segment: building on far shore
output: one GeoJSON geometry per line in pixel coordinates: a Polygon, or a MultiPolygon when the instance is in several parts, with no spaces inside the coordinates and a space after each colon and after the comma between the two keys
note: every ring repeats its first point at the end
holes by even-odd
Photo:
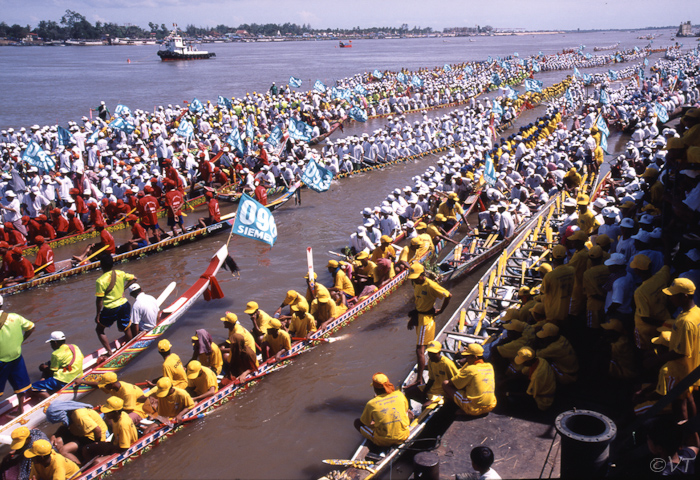
{"type": "Polygon", "coordinates": [[[682,22],[679,27],[678,31],[676,35],[678,37],[689,37],[694,36],[693,32],[692,31],[692,25],[690,21],[686,21],[688,22],[682,22]]]}

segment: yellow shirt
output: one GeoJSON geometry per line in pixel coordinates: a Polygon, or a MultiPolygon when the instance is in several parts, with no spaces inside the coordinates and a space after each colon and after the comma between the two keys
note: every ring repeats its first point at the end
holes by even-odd
{"type": "Polygon", "coordinates": [[[73,349],[67,344],[63,344],[57,349],[52,352],[50,365],[50,369],[54,372],[53,376],[57,380],[64,383],[69,383],[76,378],[83,376],[83,355],[79,348],[75,345],[71,345],[73,349]]]}
{"type": "Polygon", "coordinates": [[[459,204],[455,202],[451,208],[449,206],[446,201],[439,205],[437,213],[445,216],[447,220],[451,220],[456,221],[458,215],[463,215],[463,209],[459,204]]]}
{"type": "Polygon", "coordinates": [[[428,312],[433,308],[437,298],[444,299],[451,296],[450,292],[434,281],[426,278],[424,282],[421,284],[414,283],[414,295],[416,308],[419,312],[424,313],[428,312]]]}
{"type": "Polygon", "coordinates": [[[530,381],[526,393],[532,396],[540,410],[547,410],[553,403],[556,386],[555,374],[551,367],[545,359],[538,359],[537,364],[532,372],[528,372],[530,381]]]}
{"type": "Polygon", "coordinates": [[[212,342],[211,345],[212,352],[209,354],[204,353],[199,355],[198,359],[202,365],[206,366],[212,369],[212,371],[218,375],[220,374],[223,366],[223,359],[222,354],[220,348],[216,344],[212,342]]]}
{"type": "Polygon", "coordinates": [[[173,388],[171,394],[162,398],[158,398],[158,415],[169,418],[175,417],[182,411],[194,406],[194,402],[189,394],[184,389],[178,388],[173,388]]]}
{"type": "Polygon", "coordinates": [[[264,336],[264,341],[269,344],[273,355],[278,353],[283,349],[289,351],[291,348],[291,339],[289,335],[286,331],[280,329],[276,338],[269,333],[264,336]]]}
{"type": "Polygon", "coordinates": [[[193,388],[196,396],[202,395],[207,392],[208,392],[211,387],[214,387],[214,392],[218,391],[218,383],[216,374],[212,370],[205,366],[202,366],[202,371],[205,375],[200,374],[196,379],[188,379],[188,387],[193,388]]]}
{"type": "Polygon", "coordinates": [[[568,264],[570,267],[574,268],[574,283],[570,305],[569,313],[573,315],[578,315],[582,310],[585,305],[583,287],[583,275],[586,269],[588,258],[588,249],[584,247],[575,253],[568,264]]]}
{"type": "Polygon", "coordinates": [[[430,253],[434,250],[434,245],[430,236],[428,233],[424,233],[417,236],[422,240],[422,244],[416,251],[415,258],[418,259],[422,258],[430,253]]]}
{"type": "Polygon", "coordinates": [[[489,363],[484,362],[469,365],[471,364],[464,365],[455,376],[452,377],[451,382],[458,390],[462,391],[464,396],[475,406],[486,407],[495,406],[496,402],[494,373],[493,366],[489,363]]]}
{"type": "Polygon", "coordinates": [[[308,311],[308,303],[305,297],[298,293],[299,292],[293,292],[297,295],[295,299],[290,302],[292,303],[282,303],[291,307],[291,306],[298,305],[304,305],[306,306],[305,310],[308,311]]]}
{"type": "Polygon", "coordinates": [[[303,314],[300,312],[295,312],[292,316],[289,332],[292,336],[299,337],[306,337],[310,333],[317,331],[316,322],[314,316],[308,312],[303,314]]]}
{"type": "Polygon", "coordinates": [[[9,313],[6,321],[0,330],[0,362],[8,363],[17,359],[21,354],[21,347],[24,340],[24,333],[34,327],[33,323],[20,315],[12,313],[9,313]]]}
{"type": "Polygon", "coordinates": [[[96,297],[104,297],[102,307],[112,309],[120,306],[127,302],[127,299],[123,297],[125,285],[128,281],[133,280],[135,276],[119,270],[113,270],[102,275],[96,280],[96,297]],[[112,271],[116,272],[116,279],[114,287],[106,294],[105,293],[111,283],[112,271]]]}
{"type": "Polygon", "coordinates": [[[376,268],[376,263],[372,262],[373,261],[368,261],[366,266],[359,266],[355,267],[355,272],[361,275],[367,276],[368,277],[373,280],[374,278],[374,272],[376,268]]]}
{"type": "MultiPolygon", "coordinates": [[[[692,308],[679,314],[674,323],[669,346],[670,350],[686,357],[680,360],[685,368],[685,373],[681,379],[691,372],[700,365],[700,308],[694,305],[692,308]]],[[[693,385],[700,386],[700,380],[693,385]]]]}
{"type": "Polygon", "coordinates": [[[411,254],[411,250],[408,246],[402,250],[400,255],[399,256],[399,261],[401,261],[409,264],[413,262],[415,260],[414,259],[418,258],[416,254],[418,250],[418,249],[413,250],[412,255],[411,254]]]}
{"type": "Polygon", "coordinates": [[[139,403],[137,399],[144,395],[143,390],[137,386],[123,381],[119,381],[121,387],[116,392],[102,388],[100,389],[108,395],[113,395],[122,399],[124,403],[123,410],[128,413],[135,411],[145,418],[146,414],[143,410],[143,403],[139,403]]]}
{"type": "Polygon", "coordinates": [[[350,280],[342,269],[343,268],[338,268],[335,274],[334,279],[334,287],[346,293],[351,296],[354,296],[355,294],[354,288],[350,280]]]}
{"type": "Polygon", "coordinates": [[[587,234],[590,235],[593,231],[601,225],[596,218],[595,214],[589,209],[584,213],[579,213],[577,223],[578,227],[587,234]]]}
{"type": "Polygon", "coordinates": [[[334,300],[331,298],[326,302],[319,302],[316,298],[311,304],[309,313],[317,320],[318,324],[321,324],[332,318],[336,318],[339,314],[337,312],[338,308],[334,300]]]}
{"type": "Polygon", "coordinates": [[[682,359],[675,360],[665,363],[659,371],[655,392],[663,396],[667,395],[670,390],[678,384],[688,373],[686,369],[687,368],[682,359]]]}
{"type": "Polygon", "coordinates": [[[178,355],[173,353],[172,353],[163,361],[163,376],[167,377],[171,379],[174,387],[183,389],[187,387],[187,381],[186,372],[178,355]]]}
{"type": "Polygon", "coordinates": [[[243,336],[244,340],[245,346],[251,349],[251,351],[256,352],[255,340],[251,333],[244,327],[238,322],[236,322],[233,329],[229,332],[229,339],[232,344],[234,343],[232,339],[233,335],[237,334],[243,336]]]}
{"type": "Polygon", "coordinates": [[[376,263],[381,258],[393,259],[396,257],[396,253],[395,248],[391,245],[389,245],[385,248],[381,245],[373,250],[370,260],[376,263]]]}
{"type": "Polygon", "coordinates": [[[426,394],[429,395],[433,395],[444,396],[444,391],[441,384],[446,380],[448,380],[455,376],[459,371],[454,362],[442,354],[438,362],[428,361],[428,368],[429,380],[433,382],[430,389],[426,394]]]}
{"type": "Polygon", "coordinates": [[[113,430],[113,436],[112,443],[122,449],[127,449],[138,440],[138,432],[132,420],[126,412],[122,412],[118,420],[112,423],[113,430]]]}
{"type": "Polygon", "coordinates": [[[561,374],[576,375],[579,368],[577,357],[569,341],[565,337],[561,336],[559,338],[547,346],[536,351],[536,356],[547,360],[555,371],[555,374],[561,374]]]}
{"type": "Polygon", "coordinates": [[[32,462],[30,478],[36,477],[39,480],[67,480],[73,477],[79,471],[79,467],[72,461],[52,450],[51,454],[51,460],[49,465],[45,467],[36,462],[32,462]]]}
{"type": "Polygon", "coordinates": [[[258,328],[264,336],[267,332],[268,326],[272,318],[269,314],[261,310],[258,310],[259,315],[257,320],[258,328]]]}
{"type": "Polygon", "coordinates": [[[567,265],[561,265],[545,275],[542,282],[542,292],[544,296],[544,302],[546,317],[547,320],[556,322],[565,320],[568,315],[571,297],[573,290],[575,269],[567,265]]]}
{"type": "Polygon", "coordinates": [[[410,433],[410,423],[408,415],[409,404],[403,393],[397,390],[389,394],[378,395],[369,401],[365,407],[360,420],[364,425],[372,426],[375,436],[381,438],[394,441],[397,445],[407,439],[410,433]]]}
{"type": "Polygon", "coordinates": [[[594,266],[585,271],[583,277],[583,290],[587,297],[587,304],[586,309],[589,311],[597,311],[604,308],[606,295],[607,293],[603,288],[609,277],[609,269],[605,264],[594,266]],[[603,297],[601,298],[596,298],[596,296],[603,297]]]}
{"type": "Polygon", "coordinates": [[[78,437],[85,437],[92,441],[105,441],[108,429],[106,424],[101,417],[95,410],[84,408],[75,409],[70,417],[69,431],[74,435],[78,437]],[[101,429],[101,435],[99,438],[95,438],[94,430],[97,426],[101,429]]]}
{"type": "Polygon", "coordinates": [[[670,314],[666,308],[667,297],[661,290],[667,287],[670,281],[670,266],[664,266],[655,274],[650,278],[642,283],[635,291],[634,295],[634,299],[636,307],[634,319],[635,323],[635,334],[638,348],[647,349],[651,348],[651,339],[658,334],[657,327],[670,318],[670,314]],[[647,323],[642,320],[643,317],[647,317],[659,324],[657,325],[647,323]]]}

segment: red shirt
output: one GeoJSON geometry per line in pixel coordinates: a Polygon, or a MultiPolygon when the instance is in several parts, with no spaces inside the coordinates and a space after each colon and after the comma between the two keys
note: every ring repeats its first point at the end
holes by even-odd
{"type": "Polygon", "coordinates": [[[69,227],[68,221],[63,215],[57,214],[59,215],[53,215],[52,217],[54,228],[57,232],[65,233],[68,231],[69,227]]]}
{"type": "Polygon", "coordinates": [[[142,225],[138,222],[136,222],[131,228],[132,235],[132,239],[138,241],[143,240],[147,240],[147,235],[145,230],[142,225]]]}
{"type": "Polygon", "coordinates": [[[174,218],[174,216],[179,216],[178,217],[182,215],[182,208],[184,201],[182,193],[178,190],[169,190],[165,195],[167,204],[170,208],[168,210],[168,218],[174,218]]]}
{"type": "Polygon", "coordinates": [[[116,247],[114,239],[110,232],[106,229],[103,229],[100,233],[100,237],[101,241],[99,245],[100,249],[108,244],[108,248],[105,250],[107,253],[114,254],[116,253],[116,247]]]}
{"type": "Polygon", "coordinates": [[[7,233],[4,228],[0,228],[0,241],[5,241],[9,243],[9,236],[7,233]]]}
{"type": "Polygon", "coordinates": [[[151,195],[147,195],[139,200],[139,214],[141,218],[141,223],[146,226],[155,226],[157,223],[157,215],[158,203],[156,199],[151,195]]]}
{"type": "Polygon", "coordinates": [[[87,213],[88,209],[83,198],[79,195],[76,195],[75,198],[76,212],[80,214],[87,213]]]}
{"type": "Polygon", "coordinates": [[[119,213],[118,207],[117,207],[116,203],[112,202],[109,202],[105,207],[105,213],[109,219],[112,224],[116,219],[119,213]]]}
{"type": "Polygon", "coordinates": [[[40,228],[41,228],[38,222],[33,219],[30,219],[26,226],[27,230],[27,235],[29,239],[33,242],[35,236],[40,234],[40,228]]]}
{"type": "Polygon", "coordinates": [[[267,206],[267,196],[266,189],[263,185],[258,185],[255,189],[255,195],[258,202],[265,206],[266,204],[267,206]]]}
{"type": "Polygon", "coordinates": [[[175,168],[171,166],[167,166],[165,170],[166,176],[168,178],[171,180],[175,181],[178,189],[182,188],[183,186],[182,181],[175,168]]]}
{"type": "Polygon", "coordinates": [[[68,232],[71,233],[75,233],[80,234],[84,233],[84,226],[81,220],[76,216],[75,216],[69,220],[68,225],[68,232]]]}
{"type": "Polygon", "coordinates": [[[9,239],[8,243],[11,245],[25,245],[27,241],[25,237],[19,231],[15,230],[11,230],[7,233],[9,234],[9,239]]]}
{"type": "MultiPolygon", "coordinates": [[[[45,242],[39,249],[35,261],[34,266],[37,268],[42,266],[45,264],[54,260],[54,253],[50,246],[45,242]]],[[[53,263],[45,268],[44,267],[44,271],[48,273],[55,273],[55,263],[53,263]]]]}
{"type": "Polygon", "coordinates": [[[220,184],[223,185],[227,184],[229,181],[228,177],[221,169],[216,175],[215,181],[220,184]]]}
{"type": "Polygon", "coordinates": [[[211,177],[212,167],[211,163],[207,161],[203,160],[202,160],[199,166],[199,170],[202,178],[202,181],[207,182],[209,182],[211,177]]]}
{"type": "Polygon", "coordinates": [[[130,208],[129,210],[131,210],[138,207],[139,201],[139,199],[134,195],[128,195],[127,198],[127,203],[130,208]]]}
{"type": "Polygon", "coordinates": [[[218,200],[212,197],[208,204],[209,218],[212,223],[217,223],[221,221],[221,217],[220,212],[218,200]]]}
{"type": "Polygon", "coordinates": [[[44,222],[41,226],[40,230],[40,234],[46,238],[47,239],[51,240],[56,238],[56,232],[53,226],[48,222],[44,222]]]}
{"type": "Polygon", "coordinates": [[[102,211],[98,208],[94,208],[96,209],[90,209],[89,219],[88,221],[91,225],[95,225],[102,224],[106,225],[102,211]]]}
{"type": "Polygon", "coordinates": [[[34,268],[30,261],[22,256],[22,259],[18,261],[14,261],[10,266],[12,276],[17,277],[21,276],[28,280],[34,277],[34,268]]]}

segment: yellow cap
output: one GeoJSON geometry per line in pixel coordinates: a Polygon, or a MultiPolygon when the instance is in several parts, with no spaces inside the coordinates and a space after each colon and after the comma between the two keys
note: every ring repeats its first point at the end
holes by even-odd
{"type": "Polygon", "coordinates": [[[605,247],[609,246],[611,244],[611,240],[609,236],[606,234],[602,234],[597,236],[595,241],[597,246],[605,247]]]}
{"type": "Polygon", "coordinates": [[[542,315],[546,314],[545,313],[545,308],[544,303],[540,302],[537,302],[531,309],[530,311],[535,314],[542,315]]]}
{"type": "Polygon", "coordinates": [[[480,344],[476,343],[469,343],[465,348],[465,349],[460,352],[462,356],[475,356],[479,357],[483,356],[484,350],[480,344]]]}
{"type": "Polygon", "coordinates": [[[559,331],[559,327],[552,323],[545,323],[542,327],[535,335],[539,338],[545,338],[552,337],[558,335],[559,331]]]}
{"type": "Polygon", "coordinates": [[[21,426],[12,431],[11,436],[12,442],[10,445],[10,449],[14,450],[18,450],[24,446],[26,441],[30,436],[31,433],[28,427],[21,426]]]}
{"type": "Polygon", "coordinates": [[[365,251],[360,251],[362,252],[358,253],[356,257],[354,257],[358,260],[362,260],[365,259],[369,257],[369,254],[365,251]]]}
{"type": "Polygon", "coordinates": [[[412,264],[410,268],[410,272],[408,276],[408,279],[415,279],[419,277],[420,275],[424,273],[424,268],[422,264],[416,262],[412,264]]]}
{"type": "Polygon", "coordinates": [[[273,318],[269,323],[268,329],[280,329],[282,325],[279,319],[273,318]]]}
{"type": "Polygon", "coordinates": [[[158,351],[161,352],[166,352],[171,350],[172,346],[170,342],[166,339],[165,339],[158,341],[158,351]]]}
{"type": "Polygon", "coordinates": [[[611,318],[611,319],[604,323],[600,325],[602,329],[616,331],[620,333],[624,333],[624,327],[623,323],[619,320],[614,318],[611,318]]]}
{"type": "Polygon", "coordinates": [[[630,268],[635,269],[643,270],[645,271],[649,269],[651,261],[646,255],[641,254],[637,254],[632,260],[630,264],[630,268]]]}
{"type": "Polygon", "coordinates": [[[186,371],[187,377],[187,378],[191,380],[197,378],[197,377],[200,373],[202,366],[200,362],[196,360],[193,360],[188,363],[186,371]]]}
{"type": "Polygon", "coordinates": [[[222,322],[226,322],[234,324],[238,321],[237,315],[235,313],[231,312],[226,312],[226,315],[220,319],[222,322]]]}
{"type": "Polygon", "coordinates": [[[106,404],[101,407],[101,413],[109,413],[114,411],[118,411],[123,409],[124,403],[123,399],[115,396],[112,396],[107,399],[106,404]]]}
{"type": "Polygon", "coordinates": [[[194,342],[199,340],[199,337],[195,335],[196,336],[192,336],[191,339],[194,342]]]}
{"type": "Polygon", "coordinates": [[[289,290],[286,295],[284,301],[285,304],[289,304],[293,301],[298,297],[298,293],[297,292],[293,290],[289,290]]]}
{"type": "Polygon", "coordinates": [[[657,169],[651,168],[646,168],[642,175],[642,178],[655,178],[659,175],[659,171],[657,169]]]}
{"type": "Polygon", "coordinates": [[[518,291],[518,294],[521,295],[529,295],[530,293],[530,288],[526,286],[522,286],[518,291]]]}
{"type": "Polygon", "coordinates": [[[694,295],[696,288],[694,284],[690,279],[684,278],[676,278],[669,287],[662,290],[664,294],[671,296],[674,295],[679,294],[694,295]]]}
{"type": "Polygon", "coordinates": [[[329,260],[327,266],[329,268],[337,268],[339,265],[338,261],[334,260],[329,260]]]}
{"type": "Polygon", "coordinates": [[[447,219],[446,218],[443,214],[438,213],[437,215],[436,213],[434,220],[438,222],[443,222],[447,219]]]}
{"type": "Polygon", "coordinates": [[[603,252],[602,248],[598,245],[597,245],[588,250],[588,254],[589,258],[594,259],[602,258],[603,252]]]}
{"type": "Polygon", "coordinates": [[[381,388],[385,385],[390,382],[388,378],[385,374],[381,373],[377,373],[372,376],[372,381],[371,385],[377,388],[381,388]]]}
{"type": "Polygon", "coordinates": [[[248,314],[252,314],[259,309],[259,306],[257,302],[253,301],[249,301],[246,305],[246,310],[245,308],[244,313],[248,314]]]}
{"type": "Polygon", "coordinates": [[[559,244],[559,245],[554,246],[552,250],[552,257],[558,259],[565,258],[567,253],[566,247],[563,247],[565,246],[559,244]]]}
{"type": "Polygon", "coordinates": [[[440,353],[442,348],[440,342],[436,341],[431,341],[428,345],[426,349],[427,353],[440,353]]]}
{"type": "Polygon", "coordinates": [[[410,246],[416,247],[420,247],[422,244],[422,242],[420,238],[418,237],[413,237],[415,238],[411,239],[410,246]]]}
{"type": "Polygon", "coordinates": [[[654,337],[651,342],[652,342],[652,344],[664,346],[669,347],[670,343],[671,333],[671,331],[662,331],[658,337],[654,337]]]}
{"type": "Polygon", "coordinates": [[[510,331],[523,332],[527,324],[526,323],[519,320],[513,320],[504,324],[504,329],[510,331]]]}
{"type": "MultiPolygon", "coordinates": [[[[314,273],[314,280],[317,280],[318,276],[318,275],[315,271],[314,273]]],[[[304,279],[309,279],[309,276],[308,271],[306,275],[305,273],[304,279]]]]}
{"type": "Polygon", "coordinates": [[[548,263],[543,263],[538,267],[537,271],[542,274],[544,274],[548,273],[552,271],[552,268],[550,264],[548,263]]]}
{"type": "Polygon", "coordinates": [[[456,201],[459,200],[457,193],[453,192],[451,192],[448,197],[448,198],[456,201]]]}
{"type": "Polygon", "coordinates": [[[531,360],[535,357],[535,353],[531,348],[527,347],[522,347],[517,353],[516,358],[515,356],[514,362],[519,365],[523,364],[527,361],[531,360]]]}
{"type": "Polygon", "coordinates": [[[168,377],[162,377],[157,381],[155,391],[149,394],[155,394],[157,398],[162,398],[166,396],[169,392],[172,386],[172,380],[168,377]]]}
{"type": "Polygon", "coordinates": [[[48,440],[40,439],[35,441],[32,445],[32,447],[24,452],[24,456],[27,458],[32,458],[38,456],[46,456],[52,453],[52,447],[48,440]]]}
{"type": "Polygon", "coordinates": [[[578,230],[568,237],[568,240],[577,241],[582,241],[584,242],[588,240],[588,235],[582,230],[578,230]]]}
{"type": "Polygon", "coordinates": [[[414,229],[416,230],[420,230],[427,229],[427,224],[424,222],[422,221],[415,224],[414,229]]]}
{"type": "Polygon", "coordinates": [[[112,372],[107,372],[103,374],[102,375],[100,380],[97,385],[101,388],[109,384],[111,384],[117,382],[118,380],[116,373],[112,372]]]}
{"type": "Polygon", "coordinates": [[[585,194],[581,194],[577,199],[577,204],[580,205],[588,205],[589,203],[589,196],[585,194]]]}
{"type": "Polygon", "coordinates": [[[389,245],[392,241],[391,237],[390,237],[387,235],[382,235],[380,238],[381,243],[389,243],[389,245]]]}

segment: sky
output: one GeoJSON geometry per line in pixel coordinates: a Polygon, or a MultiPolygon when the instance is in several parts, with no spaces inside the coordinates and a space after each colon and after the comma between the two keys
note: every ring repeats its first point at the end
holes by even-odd
{"type": "Polygon", "coordinates": [[[700,0],[426,0],[158,0],[0,0],[0,20],[10,25],[15,24],[36,26],[41,19],[58,21],[68,8],[79,13],[93,23],[97,21],[137,25],[147,28],[149,22],[170,26],[175,23],[182,27],[191,24],[200,27],[213,27],[220,24],[234,27],[244,23],[285,23],[310,24],[312,28],[399,27],[404,24],[441,30],[447,27],[492,26],[498,28],[524,28],[529,30],[639,28],[650,26],[674,26],[688,20],[700,25],[700,0]]]}

